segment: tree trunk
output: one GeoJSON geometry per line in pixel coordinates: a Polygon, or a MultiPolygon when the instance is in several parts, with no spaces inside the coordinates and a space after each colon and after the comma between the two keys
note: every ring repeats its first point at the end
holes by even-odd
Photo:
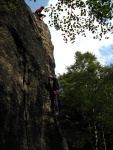
{"type": "Polygon", "coordinates": [[[106,150],[106,143],[104,131],[103,126],[102,127],[102,134],[103,142],[104,150],[106,150]]]}
{"type": "Polygon", "coordinates": [[[95,150],[98,150],[98,135],[97,132],[98,134],[97,129],[96,122],[94,122],[94,129],[95,141],[95,150]]]}
{"type": "MultiPolygon", "coordinates": [[[[92,135],[92,128],[90,124],[89,125],[89,130],[91,137],[92,135]]],[[[94,150],[94,147],[93,140],[91,140],[92,150],[94,150]]]]}
{"type": "MultiPolygon", "coordinates": [[[[98,150],[98,134],[96,122],[94,117],[94,131],[95,143],[95,150],[98,150]]],[[[93,109],[93,117],[94,115],[94,107],[93,109]]]]}

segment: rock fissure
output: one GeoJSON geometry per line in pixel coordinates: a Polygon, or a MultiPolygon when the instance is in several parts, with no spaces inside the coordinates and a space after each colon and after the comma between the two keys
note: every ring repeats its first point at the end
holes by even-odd
{"type": "MultiPolygon", "coordinates": [[[[23,94],[24,108],[24,116],[25,124],[25,128],[26,132],[25,130],[26,136],[26,140],[27,150],[29,150],[28,136],[28,130],[27,129],[28,123],[27,119],[28,121],[27,117],[28,119],[27,112],[27,84],[26,83],[28,82],[26,76],[27,78],[27,72],[28,74],[27,69],[27,62],[25,58],[25,61],[23,63],[23,94]]],[[[25,57],[25,54],[24,55],[25,57]]]]}

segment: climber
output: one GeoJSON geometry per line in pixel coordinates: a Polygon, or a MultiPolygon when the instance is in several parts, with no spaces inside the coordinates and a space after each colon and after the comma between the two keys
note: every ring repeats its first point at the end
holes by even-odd
{"type": "Polygon", "coordinates": [[[41,14],[41,13],[44,8],[44,6],[41,6],[40,8],[35,11],[36,15],[37,13],[41,21],[43,21],[43,18],[47,16],[43,14],[41,14]]]}
{"type": "Polygon", "coordinates": [[[59,115],[59,110],[58,112],[59,108],[59,102],[60,104],[59,97],[60,85],[59,81],[56,77],[56,75],[49,75],[49,76],[50,90],[52,102],[52,106],[53,104],[55,108],[55,115],[59,115]],[[57,102],[58,105],[56,105],[57,102]]]}

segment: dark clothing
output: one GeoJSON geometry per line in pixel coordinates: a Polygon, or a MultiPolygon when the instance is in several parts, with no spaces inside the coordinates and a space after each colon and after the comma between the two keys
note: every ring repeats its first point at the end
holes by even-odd
{"type": "Polygon", "coordinates": [[[53,78],[53,91],[60,90],[60,86],[59,81],[57,78],[53,78]]]}
{"type": "Polygon", "coordinates": [[[51,103],[52,107],[54,107],[56,112],[60,111],[59,110],[60,101],[59,97],[59,93],[60,87],[59,80],[56,78],[49,78],[50,94],[51,99],[51,103]],[[56,97],[57,99],[57,106],[56,103],[56,97]]]}
{"type": "Polygon", "coordinates": [[[43,14],[38,14],[39,17],[45,16],[44,17],[46,16],[43,14]]]}

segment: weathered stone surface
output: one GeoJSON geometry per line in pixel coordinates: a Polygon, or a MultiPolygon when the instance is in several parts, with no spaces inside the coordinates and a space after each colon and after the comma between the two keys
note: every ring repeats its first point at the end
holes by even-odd
{"type": "Polygon", "coordinates": [[[61,142],[59,131],[55,131],[54,124],[51,113],[49,93],[45,86],[48,81],[48,76],[50,72],[54,73],[55,64],[54,60],[53,51],[54,48],[51,41],[51,36],[47,26],[45,23],[40,21],[35,14],[33,14],[28,6],[22,0],[16,5],[16,9],[14,11],[10,11],[7,9],[9,6],[1,1],[0,2],[0,149],[3,150],[61,150],[61,142]]]}

